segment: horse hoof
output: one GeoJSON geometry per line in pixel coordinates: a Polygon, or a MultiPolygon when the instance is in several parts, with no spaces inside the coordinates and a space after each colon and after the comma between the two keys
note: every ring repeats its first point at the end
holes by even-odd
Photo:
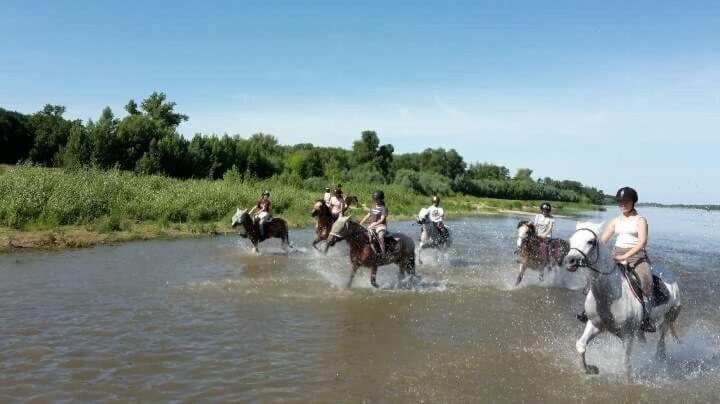
{"type": "Polygon", "coordinates": [[[599,374],[599,369],[597,366],[591,365],[587,365],[585,369],[586,374],[590,375],[594,375],[599,374]]]}
{"type": "Polygon", "coordinates": [[[376,288],[379,288],[379,285],[377,283],[373,281],[372,283],[371,281],[371,285],[376,288]]]}

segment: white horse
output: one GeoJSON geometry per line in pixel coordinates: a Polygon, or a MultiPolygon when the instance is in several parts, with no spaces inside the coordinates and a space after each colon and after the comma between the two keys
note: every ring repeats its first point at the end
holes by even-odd
{"type": "Polygon", "coordinates": [[[419,213],[416,220],[421,227],[420,239],[417,251],[418,263],[423,264],[419,253],[426,248],[436,248],[445,253],[452,243],[450,231],[446,226],[447,235],[442,234],[436,225],[430,220],[428,208],[422,208],[419,213]]]}
{"type": "MultiPolygon", "coordinates": [[[[589,291],[585,300],[584,307],[588,318],[583,335],[577,341],[576,346],[580,368],[587,374],[597,374],[599,370],[596,366],[588,365],[585,358],[586,349],[590,341],[603,331],[608,331],[622,340],[625,350],[624,365],[627,377],[631,375],[630,356],[634,338],[645,339],[640,327],[643,315],[643,306],[627,280],[624,267],[618,264],[610,266],[604,265],[597,266],[598,262],[607,262],[610,258],[598,244],[602,224],[578,223],[575,232],[570,239],[570,250],[565,258],[566,270],[573,272],[582,267],[588,269],[589,291]]],[[[665,336],[669,329],[675,339],[679,342],[674,325],[681,308],[678,285],[670,273],[653,270],[666,289],[667,302],[657,302],[651,310],[651,319],[659,325],[660,337],[657,348],[656,359],[665,360],[665,336]]]]}

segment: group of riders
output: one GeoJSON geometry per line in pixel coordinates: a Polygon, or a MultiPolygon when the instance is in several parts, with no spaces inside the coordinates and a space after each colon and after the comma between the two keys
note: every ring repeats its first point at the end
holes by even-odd
{"type": "MultiPolygon", "coordinates": [[[[369,221],[367,228],[378,244],[380,255],[386,254],[385,243],[385,237],[388,233],[387,226],[388,208],[385,202],[384,190],[377,190],[372,193],[373,206],[365,207],[367,213],[360,222],[361,225],[369,221]]],[[[338,184],[331,193],[331,187],[326,187],[322,200],[330,210],[333,222],[345,214],[350,207],[342,190],[342,185],[338,184]]],[[[261,238],[265,238],[265,226],[272,221],[272,215],[270,197],[270,192],[265,190],[257,204],[248,212],[258,225],[261,238]]],[[[448,230],[444,223],[444,211],[440,204],[439,196],[433,196],[430,206],[426,208],[429,220],[443,237],[447,237],[448,230]]]]}
{"type": "MultiPolygon", "coordinates": [[[[649,318],[649,313],[652,306],[652,274],[646,249],[648,237],[648,220],[639,214],[635,207],[638,200],[638,194],[633,188],[623,187],[616,192],[616,201],[621,214],[609,222],[599,240],[601,244],[605,244],[614,236],[615,242],[612,255],[614,261],[623,264],[637,276],[642,289],[644,316],[642,327],[643,331],[654,331],[654,327],[649,318]]],[[[367,213],[359,223],[363,224],[369,221],[368,228],[377,241],[381,255],[385,254],[385,237],[387,230],[388,209],[383,190],[378,190],[372,193],[373,205],[366,209],[367,213]]],[[[541,213],[535,216],[533,220],[537,236],[545,242],[545,248],[541,249],[541,253],[546,255],[549,260],[557,259],[557,252],[553,250],[552,238],[555,221],[552,215],[552,206],[548,203],[543,203],[540,207],[541,213]]],[[[343,215],[349,207],[342,190],[342,185],[338,184],[332,193],[329,187],[325,188],[323,200],[332,213],[333,222],[343,215]]],[[[264,238],[264,225],[272,220],[270,192],[265,190],[255,207],[249,212],[259,224],[260,234],[264,238]]],[[[447,235],[447,229],[443,223],[444,213],[439,196],[432,196],[431,205],[427,208],[429,220],[442,235],[447,235]]],[[[577,316],[580,320],[587,321],[584,313],[577,316]]],[[[551,264],[559,264],[556,260],[551,264]]]]}

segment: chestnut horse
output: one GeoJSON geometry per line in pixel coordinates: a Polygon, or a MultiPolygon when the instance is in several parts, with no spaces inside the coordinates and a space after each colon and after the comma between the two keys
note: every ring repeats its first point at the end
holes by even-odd
{"type": "Polygon", "coordinates": [[[350,288],[355,275],[360,266],[371,268],[371,286],[378,287],[376,276],[378,266],[397,264],[399,268],[398,278],[402,279],[406,274],[415,275],[415,248],[413,240],[409,236],[397,233],[393,235],[385,237],[386,254],[380,255],[373,246],[369,231],[357,222],[351,221],[349,216],[342,216],[332,226],[328,243],[333,246],[337,241],[346,240],[350,248],[351,272],[347,287],[350,288]]]}
{"type": "Polygon", "coordinates": [[[551,239],[550,244],[550,253],[548,253],[548,248],[546,242],[536,235],[536,231],[534,223],[530,221],[520,221],[517,226],[518,232],[517,245],[520,264],[520,269],[515,286],[519,285],[527,268],[537,270],[541,272],[540,277],[542,281],[542,274],[544,269],[562,265],[563,259],[570,249],[569,243],[565,240],[559,239],[551,239]]]}
{"type": "Polygon", "coordinates": [[[232,227],[242,226],[245,230],[245,234],[240,234],[241,237],[248,238],[252,243],[254,252],[258,253],[258,243],[270,238],[280,238],[282,241],[282,247],[284,251],[288,252],[290,246],[289,241],[288,226],[285,220],[278,218],[273,218],[271,222],[263,224],[265,227],[264,237],[262,237],[259,228],[260,224],[254,221],[250,216],[247,210],[241,210],[237,208],[236,212],[232,219],[232,227]]]}
{"type": "MultiPolygon", "coordinates": [[[[311,216],[316,218],[315,235],[312,245],[316,250],[320,251],[317,246],[317,244],[324,240],[327,240],[329,236],[333,221],[330,208],[325,204],[323,200],[317,200],[315,203],[311,212],[311,216]]],[[[329,247],[329,243],[327,242],[323,251],[326,254],[329,247]]]]}

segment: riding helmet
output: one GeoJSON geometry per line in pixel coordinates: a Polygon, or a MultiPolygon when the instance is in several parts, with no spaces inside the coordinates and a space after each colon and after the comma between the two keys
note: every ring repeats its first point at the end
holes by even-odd
{"type": "Polygon", "coordinates": [[[268,195],[266,196],[270,196],[270,192],[269,190],[265,190],[262,195],[264,196],[268,195]]]}
{"type": "Polygon", "coordinates": [[[326,187],[325,190],[325,192],[330,192],[330,187],[326,187]]]}
{"type": "Polygon", "coordinates": [[[551,211],[552,209],[551,205],[550,204],[545,202],[541,204],[540,209],[543,211],[548,210],[546,211],[551,211]]]}
{"type": "Polygon", "coordinates": [[[637,203],[638,199],[638,194],[633,188],[629,187],[621,187],[617,192],[615,198],[618,202],[622,200],[629,200],[633,202],[633,204],[637,203]]]}
{"type": "Polygon", "coordinates": [[[373,196],[373,200],[377,201],[379,200],[384,201],[384,193],[382,190],[378,190],[374,192],[373,193],[372,198],[373,196]]]}
{"type": "Polygon", "coordinates": [[[436,203],[439,204],[440,202],[440,198],[436,195],[432,197],[432,203],[436,203]]]}

